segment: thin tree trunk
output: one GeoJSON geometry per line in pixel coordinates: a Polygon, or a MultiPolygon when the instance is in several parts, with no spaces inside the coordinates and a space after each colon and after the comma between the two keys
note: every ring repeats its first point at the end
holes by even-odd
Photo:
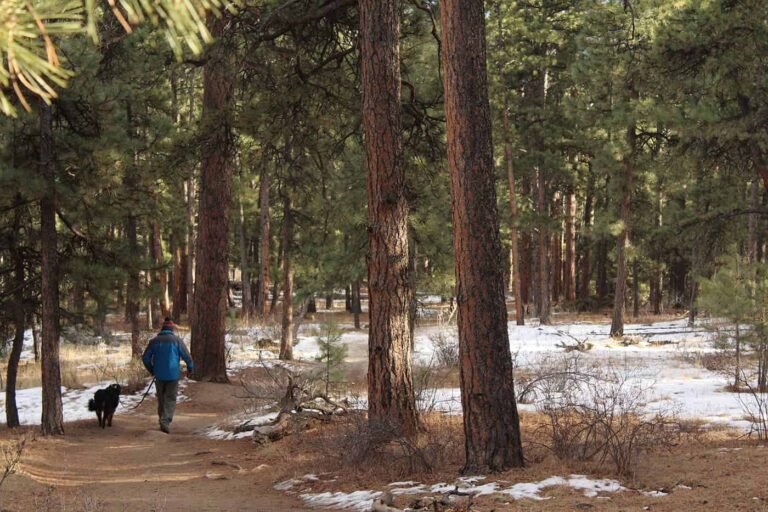
{"type": "Polygon", "coordinates": [[[566,194],[565,213],[565,256],[563,277],[564,281],[564,292],[566,301],[572,303],[576,300],[576,231],[575,226],[576,220],[576,196],[573,192],[566,194]]]}
{"type": "MultiPolygon", "coordinates": [[[[141,289],[139,271],[139,262],[142,258],[139,252],[137,225],[137,219],[133,209],[129,209],[125,218],[125,235],[127,243],[127,250],[126,267],[128,274],[127,278],[126,301],[125,309],[126,315],[126,321],[131,325],[131,353],[133,359],[138,359],[142,353],[139,318],[141,289]]],[[[137,156],[135,152],[131,162],[125,168],[125,174],[123,183],[130,202],[135,201],[138,187],[137,178],[137,156]]],[[[135,135],[133,125],[132,105],[129,101],[126,106],[127,125],[126,129],[129,139],[133,139],[135,135]]]]}
{"type": "Polygon", "coordinates": [[[368,235],[369,249],[368,272],[369,294],[369,361],[368,374],[369,424],[373,429],[412,435],[420,428],[413,387],[408,319],[408,206],[405,194],[406,190],[401,126],[399,41],[400,35],[399,0],[359,0],[361,55],[362,113],[368,172],[368,235]]]}
{"type": "Polygon", "coordinates": [[[592,172],[592,163],[590,159],[588,163],[588,175],[582,227],[580,234],[581,250],[580,280],[578,297],[582,302],[586,303],[590,296],[591,266],[591,249],[592,245],[591,240],[592,235],[591,230],[593,219],[593,202],[595,190],[594,176],[592,172]]]}
{"type": "Polygon", "coordinates": [[[43,435],[60,435],[64,433],[59,346],[59,266],[57,248],[56,213],[55,169],[53,149],[52,108],[40,99],[40,175],[44,178],[46,190],[41,201],[40,211],[41,219],[41,292],[42,326],[41,363],[42,383],[42,407],[41,428],[43,435]]]}
{"type": "Polygon", "coordinates": [[[293,274],[291,249],[293,236],[292,227],[292,218],[290,198],[284,197],[282,236],[283,289],[282,312],[282,331],[279,358],[282,360],[293,360],[293,355],[293,274]]]}
{"type": "Polygon", "coordinates": [[[209,26],[216,41],[209,51],[204,70],[204,82],[202,128],[204,138],[201,148],[201,182],[199,198],[199,230],[197,240],[195,279],[194,308],[191,343],[195,366],[194,379],[216,382],[228,382],[226,371],[225,340],[227,305],[230,213],[234,144],[231,124],[234,86],[236,75],[233,50],[227,28],[232,24],[229,15],[215,16],[209,15],[209,26]]]}
{"type": "Polygon", "coordinates": [[[352,312],[352,297],[351,286],[352,285],[348,284],[345,287],[345,311],[350,312],[352,312]]]}
{"type": "MultiPolygon", "coordinates": [[[[408,266],[408,319],[409,339],[411,343],[410,351],[414,351],[415,335],[415,331],[417,319],[417,314],[416,285],[417,273],[416,266],[417,244],[411,231],[409,237],[408,266]]],[[[357,306],[361,312],[360,301],[360,285],[359,280],[354,284],[357,288],[357,306]]]]}
{"type": "Polygon", "coordinates": [[[157,220],[151,223],[152,229],[152,243],[154,248],[155,266],[157,268],[156,277],[156,285],[158,289],[160,312],[160,317],[157,317],[161,320],[171,314],[170,305],[168,279],[168,273],[165,267],[165,256],[163,252],[160,224],[157,220]]]}
{"type": "Polygon", "coordinates": [[[139,314],[140,304],[139,300],[140,292],[140,281],[137,262],[139,258],[138,251],[138,241],[136,219],[134,215],[129,215],[126,221],[126,235],[128,243],[128,274],[126,297],[126,319],[131,327],[131,350],[132,358],[137,359],[142,355],[142,348],[140,342],[140,333],[139,314]]]}
{"type": "Polygon", "coordinates": [[[505,134],[505,142],[504,146],[509,192],[510,214],[510,234],[511,252],[510,256],[512,268],[511,277],[515,304],[516,320],[516,325],[524,325],[524,306],[521,283],[521,261],[518,243],[518,218],[515,177],[514,174],[514,163],[512,150],[512,146],[508,139],[510,131],[509,112],[508,107],[504,109],[503,118],[505,134]]]}
{"type": "MultiPolygon", "coordinates": [[[[657,255],[654,259],[651,277],[650,290],[650,298],[651,308],[655,316],[661,314],[663,306],[663,287],[662,264],[660,255],[657,255]]],[[[659,177],[657,184],[656,197],[656,227],[659,232],[663,224],[663,218],[662,214],[663,208],[663,202],[662,181],[659,177]]]]}
{"type": "Polygon", "coordinates": [[[451,178],[454,253],[456,262],[460,372],[466,459],[462,472],[472,474],[488,471],[500,471],[524,465],[513,379],[513,366],[509,345],[496,196],[486,66],[484,5],[482,0],[445,0],[441,5],[440,15],[442,31],[444,82],[447,131],[448,160],[451,178]]]}
{"type": "MultiPolygon", "coordinates": [[[[268,315],[272,315],[276,309],[280,291],[279,288],[279,283],[277,279],[272,285],[272,291],[271,289],[272,296],[269,309],[268,315]]],[[[277,267],[279,268],[283,265],[279,264],[278,263],[277,267]]]]}
{"type": "Polygon", "coordinates": [[[639,316],[640,305],[639,286],[639,263],[636,258],[633,262],[633,272],[632,270],[633,278],[632,290],[633,302],[633,317],[636,318],[639,316]]]}
{"type": "Polygon", "coordinates": [[[185,309],[190,325],[193,323],[194,311],[195,306],[194,295],[196,251],[195,208],[195,190],[194,167],[186,184],[187,212],[187,234],[186,251],[184,254],[186,276],[184,281],[185,285],[184,290],[186,294],[185,303],[185,309]]]}
{"type": "Polygon", "coordinates": [[[551,215],[550,218],[560,224],[560,228],[553,233],[551,239],[551,260],[550,273],[552,277],[551,289],[552,291],[552,302],[559,303],[562,291],[562,277],[563,263],[562,252],[563,244],[562,235],[563,231],[562,226],[562,194],[559,192],[555,192],[552,203],[551,215]]]}
{"type": "Polygon", "coordinates": [[[21,207],[22,199],[21,194],[17,194],[16,199],[14,219],[10,249],[12,261],[14,268],[14,278],[12,282],[14,303],[13,308],[15,331],[11,352],[7,364],[7,373],[5,395],[6,423],[9,428],[14,428],[20,426],[16,397],[16,386],[18,367],[23,347],[24,335],[26,327],[26,309],[24,303],[24,294],[26,283],[25,277],[24,258],[20,248],[19,232],[21,228],[21,207]]]}
{"type": "Polygon", "coordinates": [[[360,315],[362,311],[361,307],[360,288],[360,279],[354,281],[352,289],[352,308],[353,312],[354,324],[355,329],[360,329],[360,315]]]}
{"type": "Polygon", "coordinates": [[[173,280],[173,306],[172,315],[178,322],[187,311],[187,253],[186,244],[176,246],[174,253],[173,280]]]}
{"type": "Polygon", "coordinates": [[[33,338],[33,348],[35,364],[36,363],[40,362],[41,356],[40,351],[42,334],[41,333],[41,327],[38,323],[33,320],[32,330],[33,338]]]}
{"type": "MultiPolygon", "coordinates": [[[[551,324],[550,280],[549,236],[548,231],[542,223],[539,227],[538,233],[537,248],[538,255],[537,262],[538,273],[537,293],[537,301],[539,321],[542,326],[551,324]]],[[[541,218],[547,217],[546,199],[546,182],[543,169],[539,168],[537,174],[537,212],[541,218]]]]}
{"type": "Polygon", "coordinates": [[[270,178],[268,165],[264,164],[261,170],[259,202],[260,200],[260,239],[259,262],[259,288],[257,292],[257,313],[262,322],[267,319],[269,312],[268,308],[270,281],[270,225],[269,207],[270,201],[270,178]]]}
{"type": "Polygon", "coordinates": [[[631,123],[626,132],[627,153],[623,159],[624,175],[622,185],[622,194],[620,212],[620,219],[622,223],[622,227],[617,239],[616,258],[617,266],[613,313],[610,333],[611,337],[623,337],[626,287],[627,275],[627,248],[629,240],[630,220],[632,191],[635,171],[635,163],[636,129],[635,124],[631,123]]]}
{"type": "Polygon", "coordinates": [[[244,321],[248,322],[252,315],[253,309],[253,302],[251,298],[251,281],[250,264],[248,256],[247,233],[242,197],[239,202],[239,240],[241,276],[242,295],[241,306],[241,317],[244,321]]]}

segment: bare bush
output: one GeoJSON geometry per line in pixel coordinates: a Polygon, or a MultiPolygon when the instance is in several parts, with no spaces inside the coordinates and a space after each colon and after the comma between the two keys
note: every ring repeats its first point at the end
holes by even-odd
{"type": "Polygon", "coordinates": [[[113,381],[121,384],[124,394],[131,394],[145,388],[148,375],[146,370],[141,361],[136,360],[132,360],[127,364],[120,364],[109,360],[96,365],[94,369],[98,379],[101,381],[113,381]]]}
{"type": "Polygon", "coordinates": [[[459,345],[457,336],[446,329],[442,328],[428,336],[433,346],[434,360],[437,366],[445,368],[456,368],[459,364],[459,345]]]}
{"type": "Polygon", "coordinates": [[[554,371],[530,384],[535,390],[537,410],[543,415],[547,446],[559,459],[594,460],[601,464],[610,463],[619,475],[630,476],[640,454],[652,448],[671,447],[677,443],[680,431],[673,411],[664,410],[650,411],[646,406],[653,383],[626,367],[618,368],[611,366],[600,368],[594,366],[580,371],[573,362],[565,362],[560,371],[554,371]]]}
{"type": "Polygon", "coordinates": [[[757,376],[746,372],[742,369],[740,380],[743,386],[737,391],[741,391],[738,395],[739,401],[745,414],[745,418],[751,425],[750,436],[755,435],[759,441],[768,441],[768,393],[760,391],[759,384],[756,384],[757,376]]]}
{"type": "Polygon", "coordinates": [[[7,444],[4,445],[2,449],[4,461],[4,467],[2,476],[0,478],[0,488],[8,477],[16,472],[21,461],[26,445],[28,439],[26,436],[22,436],[17,439],[11,441],[7,444]]]}
{"type": "Polygon", "coordinates": [[[463,440],[459,432],[460,424],[452,425],[450,419],[438,418],[431,422],[425,431],[413,437],[403,436],[397,426],[385,422],[370,426],[367,417],[363,414],[355,414],[350,416],[343,429],[338,430],[326,446],[340,457],[342,466],[358,468],[374,473],[383,478],[400,478],[416,474],[429,473],[448,464],[457,463],[456,456],[463,453],[461,444],[463,440]]]}

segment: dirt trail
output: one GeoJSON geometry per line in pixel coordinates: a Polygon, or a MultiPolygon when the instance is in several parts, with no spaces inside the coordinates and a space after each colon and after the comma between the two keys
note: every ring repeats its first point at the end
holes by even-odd
{"type": "Polygon", "coordinates": [[[306,510],[300,501],[273,489],[280,458],[269,451],[256,448],[250,440],[218,441],[205,438],[198,433],[221,417],[239,410],[242,405],[236,394],[239,388],[233,385],[190,383],[185,392],[192,399],[178,405],[170,436],[158,430],[154,398],[149,397],[138,410],[115,416],[113,427],[101,430],[95,420],[67,423],[65,436],[56,438],[38,437],[27,444],[19,474],[10,477],[0,491],[0,511],[66,510],[71,511],[154,511],[158,512],[193,511],[291,511],[306,510]]]}

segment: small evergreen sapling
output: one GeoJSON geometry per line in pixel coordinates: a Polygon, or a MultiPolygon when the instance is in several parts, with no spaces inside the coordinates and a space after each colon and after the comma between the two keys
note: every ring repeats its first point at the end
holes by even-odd
{"type": "Polygon", "coordinates": [[[342,382],[344,375],[343,365],[346,359],[348,351],[348,345],[341,343],[342,333],[335,321],[332,320],[323,324],[316,334],[320,353],[315,359],[324,364],[322,379],[325,384],[325,393],[328,397],[332,383],[342,382]]]}

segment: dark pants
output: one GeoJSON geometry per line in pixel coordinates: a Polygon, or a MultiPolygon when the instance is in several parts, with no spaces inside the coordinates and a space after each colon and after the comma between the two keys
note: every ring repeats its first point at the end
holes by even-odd
{"type": "Polygon", "coordinates": [[[172,421],[175,410],[177,397],[178,385],[178,380],[168,381],[164,381],[156,380],[156,387],[158,406],[158,413],[160,425],[168,428],[172,421]]]}

